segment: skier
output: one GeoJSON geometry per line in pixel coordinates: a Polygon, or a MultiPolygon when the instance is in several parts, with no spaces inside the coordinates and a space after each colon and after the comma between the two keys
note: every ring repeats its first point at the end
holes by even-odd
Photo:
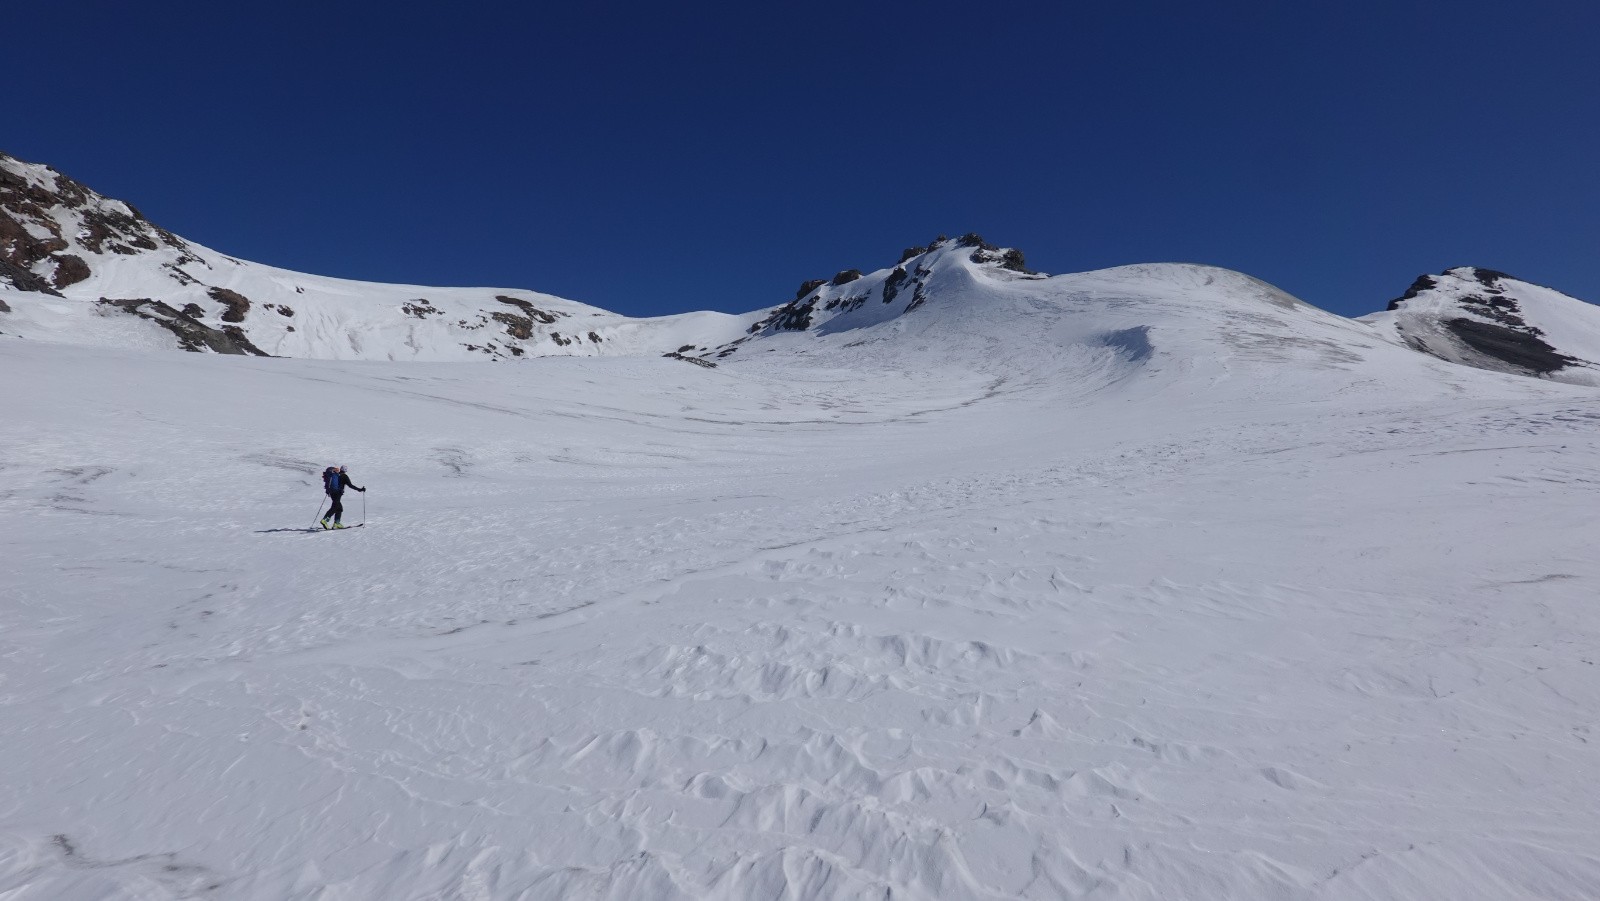
{"type": "Polygon", "coordinates": [[[347,487],[364,493],[366,489],[353,484],[347,473],[347,468],[343,465],[336,467],[328,466],[323,475],[325,490],[332,502],[328,512],[319,520],[324,529],[337,529],[348,528],[340,521],[343,513],[342,498],[343,491],[347,487]]]}

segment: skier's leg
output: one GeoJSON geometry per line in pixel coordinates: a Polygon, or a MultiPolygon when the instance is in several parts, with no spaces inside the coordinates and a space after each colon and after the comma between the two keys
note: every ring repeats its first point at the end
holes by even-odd
{"type": "Polygon", "coordinates": [[[342,497],[339,493],[332,495],[332,506],[330,510],[330,514],[335,524],[341,521],[343,511],[342,502],[342,497]]]}

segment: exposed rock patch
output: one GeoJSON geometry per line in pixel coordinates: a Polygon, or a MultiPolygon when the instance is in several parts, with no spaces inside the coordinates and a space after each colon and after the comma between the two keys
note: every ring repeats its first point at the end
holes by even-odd
{"type": "Polygon", "coordinates": [[[1401,297],[1390,302],[1386,312],[1395,314],[1392,327],[1407,346],[1435,357],[1476,366],[1547,377],[1571,367],[1586,367],[1592,364],[1552,345],[1544,331],[1527,320],[1522,304],[1519,280],[1495,270],[1461,266],[1439,275],[1420,275],[1401,297]]]}
{"type": "Polygon", "coordinates": [[[827,283],[826,279],[814,279],[803,282],[797,290],[795,300],[802,299],[827,283]]]}
{"type": "Polygon", "coordinates": [[[717,364],[711,361],[696,357],[687,356],[679,352],[669,352],[662,355],[666,357],[680,360],[706,368],[716,368],[717,364]]]}
{"type": "MultiPolygon", "coordinates": [[[[896,297],[910,275],[903,265],[898,265],[884,281],[882,302],[886,304],[891,303],[896,297]]],[[[906,261],[904,257],[902,263],[906,261]]]]}
{"type": "Polygon", "coordinates": [[[1037,274],[1026,267],[1023,252],[1013,248],[1002,248],[987,242],[977,233],[969,233],[958,239],[958,246],[976,248],[970,258],[975,263],[996,263],[1003,269],[1029,275],[1037,274]]]}
{"type": "Polygon", "coordinates": [[[553,324],[558,317],[569,315],[561,312],[550,312],[539,308],[529,301],[504,295],[497,295],[495,299],[502,303],[518,307],[523,310],[524,314],[528,319],[544,324],[553,324]]]}
{"type": "Polygon", "coordinates": [[[124,312],[155,323],[173,333],[184,350],[199,352],[206,350],[222,354],[271,356],[253,344],[239,326],[226,326],[219,330],[205,325],[186,312],[178,310],[161,301],[148,298],[122,299],[100,298],[99,305],[124,312]]]}
{"type": "Polygon", "coordinates": [[[81,282],[89,278],[91,274],[90,268],[85,260],[78,256],[69,254],[59,254],[55,256],[56,266],[51,280],[57,289],[68,287],[81,282]]]}
{"type": "Polygon", "coordinates": [[[812,320],[812,314],[816,307],[817,298],[811,297],[803,302],[787,305],[774,315],[767,323],[772,330],[787,331],[802,331],[810,327],[812,320]]]}
{"type": "Polygon", "coordinates": [[[48,281],[26,268],[0,258],[0,281],[18,291],[43,293],[59,297],[63,295],[50,285],[48,281]]]}
{"type": "MultiPolygon", "coordinates": [[[[44,175],[36,179],[0,166],[0,258],[16,266],[38,272],[40,264],[53,259],[51,282],[58,288],[84,281],[90,274],[88,263],[77,255],[65,254],[74,241],[90,253],[136,254],[166,246],[184,250],[188,247],[180,238],[150,223],[137,209],[125,203],[101,197],[79,183],[43,166],[44,175]],[[76,233],[69,235],[63,233],[61,213],[77,220],[76,233]]],[[[20,163],[8,155],[0,154],[0,163],[20,163]]]]}
{"type": "Polygon", "coordinates": [[[928,299],[926,280],[932,274],[932,270],[919,265],[914,272],[914,285],[913,300],[906,308],[905,312],[909,313],[921,307],[928,299]]]}
{"type": "Polygon", "coordinates": [[[184,271],[178,263],[173,262],[163,264],[163,268],[173,280],[184,286],[189,286],[202,284],[198,280],[184,271]]]}
{"type": "Polygon", "coordinates": [[[526,340],[533,337],[534,322],[530,317],[502,311],[493,311],[491,315],[493,319],[505,325],[505,331],[509,336],[522,340],[526,340]]]}
{"type": "Polygon", "coordinates": [[[82,211],[83,231],[79,237],[84,246],[93,253],[114,253],[122,255],[135,255],[141,251],[150,251],[158,249],[160,245],[151,235],[149,225],[140,218],[118,211],[85,207],[82,211]]]}
{"type": "Polygon", "coordinates": [[[1437,287],[1437,281],[1432,275],[1421,275],[1412,283],[1401,297],[1390,301],[1386,308],[1389,312],[1399,308],[1401,304],[1408,300],[1414,299],[1424,292],[1437,287]]]}
{"type": "Polygon", "coordinates": [[[433,306],[428,299],[419,298],[407,302],[402,305],[401,309],[404,314],[420,319],[425,319],[430,315],[442,315],[442,311],[433,306]]]}
{"type": "Polygon", "coordinates": [[[221,316],[222,322],[235,323],[242,323],[251,306],[250,300],[237,292],[224,288],[214,287],[208,289],[207,294],[214,300],[224,305],[224,311],[221,316]]]}
{"type": "Polygon", "coordinates": [[[1579,359],[1560,353],[1543,339],[1539,330],[1527,328],[1520,329],[1466,318],[1453,318],[1445,321],[1444,325],[1460,340],[1476,351],[1511,365],[1542,375],[1583,363],[1579,359]]]}

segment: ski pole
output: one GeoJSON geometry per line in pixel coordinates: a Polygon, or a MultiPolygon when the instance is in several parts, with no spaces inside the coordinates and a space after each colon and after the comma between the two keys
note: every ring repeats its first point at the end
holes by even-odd
{"type": "Polygon", "coordinates": [[[314,529],[322,516],[323,501],[319,501],[319,505],[316,517],[313,522],[308,528],[314,529]]]}
{"type": "Polygon", "coordinates": [[[366,492],[364,489],[362,492],[363,501],[362,520],[362,524],[364,525],[366,518],[366,500],[365,496],[366,492]]]}

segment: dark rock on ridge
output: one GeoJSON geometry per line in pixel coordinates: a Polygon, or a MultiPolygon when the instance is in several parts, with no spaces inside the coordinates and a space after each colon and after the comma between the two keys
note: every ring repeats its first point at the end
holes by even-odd
{"type": "Polygon", "coordinates": [[[1443,322],[1452,334],[1473,349],[1488,356],[1541,375],[1551,373],[1582,362],[1576,358],[1562,354],[1540,337],[1537,329],[1519,329],[1466,318],[1454,318],[1443,322]]]}
{"type": "Polygon", "coordinates": [[[61,292],[51,286],[48,281],[25,268],[0,257],[0,281],[19,291],[43,293],[61,297],[61,292]]]}
{"type": "MultiPolygon", "coordinates": [[[[1562,352],[1548,342],[1543,331],[1527,322],[1518,300],[1505,283],[1519,281],[1506,273],[1477,267],[1457,267],[1438,276],[1426,275],[1419,276],[1401,297],[1389,303],[1388,311],[1403,311],[1406,304],[1432,291],[1443,290],[1441,279],[1452,278],[1467,284],[1475,283],[1481,290],[1447,295],[1455,308],[1472,316],[1445,316],[1438,319],[1438,327],[1470,350],[1528,374],[1543,376],[1574,366],[1585,365],[1586,361],[1562,352]]],[[[1448,359],[1448,354],[1431,347],[1424,332],[1408,332],[1406,320],[1396,322],[1399,333],[1409,346],[1422,352],[1448,359]]]]}
{"type": "Polygon", "coordinates": [[[662,355],[666,357],[680,360],[706,368],[716,368],[717,364],[715,362],[696,357],[687,356],[680,352],[669,352],[662,355]]]}
{"type": "Polygon", "coordinates": [[[827,283],[826,279],[814,279],[803,282],[796,292],[795,300],[799,300],[827,283]]]}
{"type": "Polygon", "coordinates": [[[1001,268],[1024,274],[1037,274],[1026,267],[1023,252],[1013,248],[1003,249],[986,241],[977,233],[969,233],[958,239],[958,246],[976,248],[970,258],[974,263],[997,263],[1001,268]]]}
{"type": "Polygon", "coordinates": [[[252,344],[239,326],[229,325],[219,330],[205,325],[186,312],[177,310],[163,302],[149,298],[119,299],[102,298],[98,304],[151,321],[173,333],[183,349],[193,352],[208,350],[222,354],[271,356],[252,344]]]}
{"type": "Polygon", "coordinates": [[[221,316],[222,322],[235,323],[242,323],[251,306],[251,301],[242,295],[229,289],[217,287],[207,289],[207,294],[214,300],[222,304],[225,309],[221,316]]]}
{"type": "MultiPolygon", "coordinates": [[[[46,281],[57,289],[87,280],[91,273],[88,263],[79,255],[67,253],[75,240],[91,253],[136,254],[166,246],[186,251],[188,245],[178,237],[152,224],[133,206],[100,198],[86,187],[50,168],[55,189],[32,183],[28,179],[0,167],[0,261],[31,272],[47,261],[55,263],[46,281]],[[50,212],[63,208],[77,214],[81,223],[79,234],[64,235],[61,224],[50,212]]],[[[23,283],[10,279],[20,290],[38,291],[38,281],[23,283]]],[[[0,161],[16,159],[0,152],[0,161]]]]}
{"type": "Polygon", "coordinates": [[[491,315],[493,319],[504,324],[508,335],[521,340],[527,340],[532,338],[534,325],[530,317],[524,316],[502,311],[493,311],[491,315]]]}
{"type": "Polygon", "coordinates": [[[83,281],[89,278],[91,274],[90,268],[85,260],[78,256],[69,254],[59,254],[55,257],[57,265],[52,279],[56,288],[64,288],[83,281]]]}
{"type": "Polygon", "coordinates": [[[885,280],[882,293],[882,302],[886,304],[893,302],[909,275],[903,265],[898,265],[885,280]]]}
{"type": "Polygon", "coordinates": [[[1432,275],[1421,275],[1412,283],[1401,297],[1390,301],[1386,308],[1389,312],[1399,308],[1402,303],[1415,298],[1425,291],[1433,289],[1437,285],[1437,281],[1432,275]]]}
{"type": "Polygon", "coordinates": [[[544,324],[553,324],[558,317],[568,315],[564,313],[546,311],[539,308],[529,301],[504,295],[497,295],[495,299],[500,302],[520,308],[529,319],[544,324]]]}

